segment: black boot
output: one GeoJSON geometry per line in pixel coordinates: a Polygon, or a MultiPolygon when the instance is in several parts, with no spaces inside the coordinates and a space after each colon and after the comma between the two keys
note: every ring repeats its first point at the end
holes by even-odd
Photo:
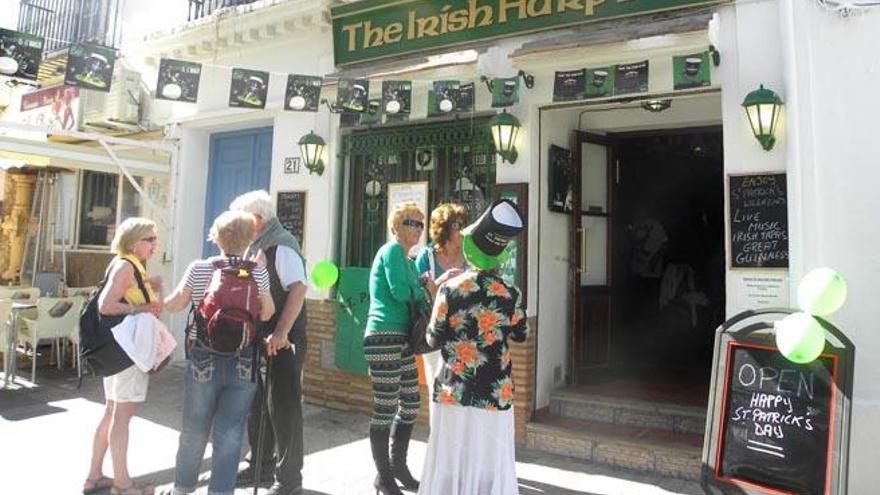
{"type": "Polygon", "coordinates": [[[415,491],[419,490],[419,481],[414,479],[407,466],[407,455],[409,443],[414,424],[394,423],[391,430],[391,470],[394,477],[402,483],[404,488],[408,490],[415,491]]]}
{"type": "Polygon", "coordinates": [[[389,458],[389,441],[390,429],[386,427],[379,427],[372,425],[370,427],[370,441],[372,454],[378,473],[374,481],[373,485],[376,490],[377,495],[381,492],[384,495],[403,495],[396,483],[392,473],[389,458]]]}

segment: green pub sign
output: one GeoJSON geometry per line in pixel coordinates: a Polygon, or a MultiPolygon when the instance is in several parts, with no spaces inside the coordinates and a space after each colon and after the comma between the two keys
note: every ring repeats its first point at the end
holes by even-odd
{"type": "Polygon", "coordinates": [[[719,3],[724,0],[426,0],[364,0],[336,6],[331,9],[333,26],[335,63],[340,66],[397,55],[427,50],[459,46],[469,43],[623,17],[719,3]]]}

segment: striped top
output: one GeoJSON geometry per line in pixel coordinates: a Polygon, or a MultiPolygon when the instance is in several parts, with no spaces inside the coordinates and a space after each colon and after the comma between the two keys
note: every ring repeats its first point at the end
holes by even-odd
{"type": "MultiPolygon", "coordinates": [[[[203,260],[195,260],[188,266],[184,274],[185,286],[192,291],[192,301],[193,305],[198,305],[204,297],[206,289],[210,283],[214,270],[212,263],[218,259],[223,261],[223,267],[230,266],[229,257],[225,258],[218,256],[203,260]]],[[[259,293],[268,293],[270,289],[269,275],[265,267],[258,266],[251,272],[257,284],[259,293]]]]}
{"type": "MultiPolygon", "coordinates": [[[[212,264],[215,260],[221,260],[225,263],[221,266],[226,267],[230,265],[229,261],[230,257],[223,258],[219,256],[215,256],[205,260],[195,260],[188,266],[184,274],[185,286],[192,291],[191,299],[194,309],[202,301],[213,276],[214,268],[212,264]]],[[[252,275],[257,284],[258,290],[260,294],[267,293],[270,291],[270,282],[269,275],[265,267],[258,266],[253,269],[252,275]]],[[[189,331],[188,339],[196,339],[196,334],[197,330],[194,325],[189,331]]]]}

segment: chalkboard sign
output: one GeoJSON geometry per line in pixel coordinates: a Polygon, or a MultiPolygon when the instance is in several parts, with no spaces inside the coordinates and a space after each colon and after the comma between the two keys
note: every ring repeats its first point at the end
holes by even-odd
{"type": "Polygon", "coordinates": [[[305,245],[304,235],[307,201],[307,191],[279,191],[277,198],[277,210],[276,214],[281,224],[292,234],[296,237],[303,249],[305,245]]]}
{"type": "Polygon", "coordinates": [[[741,175],[729,176],[731,263],[732,268],[750,267],[761,268],[785,268],[789,265],[786,174],[741,175]]]}
{"type": "Polygon", "coordinates": [[[818,495],[829,493],[831,462],[829,448],[834,411],[837,374],[837,355],[827,354],[809,364],[802,365],[787,361],[775,347],[752,343],[728,342],[724,381],[722,414],[719,418],[720,439],[717,450],[716,477],[722,480],[747,483],[776,493],[818,495]]]}

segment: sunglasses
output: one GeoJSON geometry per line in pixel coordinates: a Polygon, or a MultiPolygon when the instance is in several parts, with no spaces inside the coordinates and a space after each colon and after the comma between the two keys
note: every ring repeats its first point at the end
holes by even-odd
{"type": "Polygon", "coordinates": [[[421,221],[413,219],[405,219],[402,221],[402,225],[413,228],[422,229],[424,228],[424,223],[421,221]]]}
{"type": "Polygon", "coordinates": [[[157,236],[149,236],[151,237],[146,237],[141,239],[141,241],[147,242],[150,243],[155,243],[157,240],[157,236]]]}

